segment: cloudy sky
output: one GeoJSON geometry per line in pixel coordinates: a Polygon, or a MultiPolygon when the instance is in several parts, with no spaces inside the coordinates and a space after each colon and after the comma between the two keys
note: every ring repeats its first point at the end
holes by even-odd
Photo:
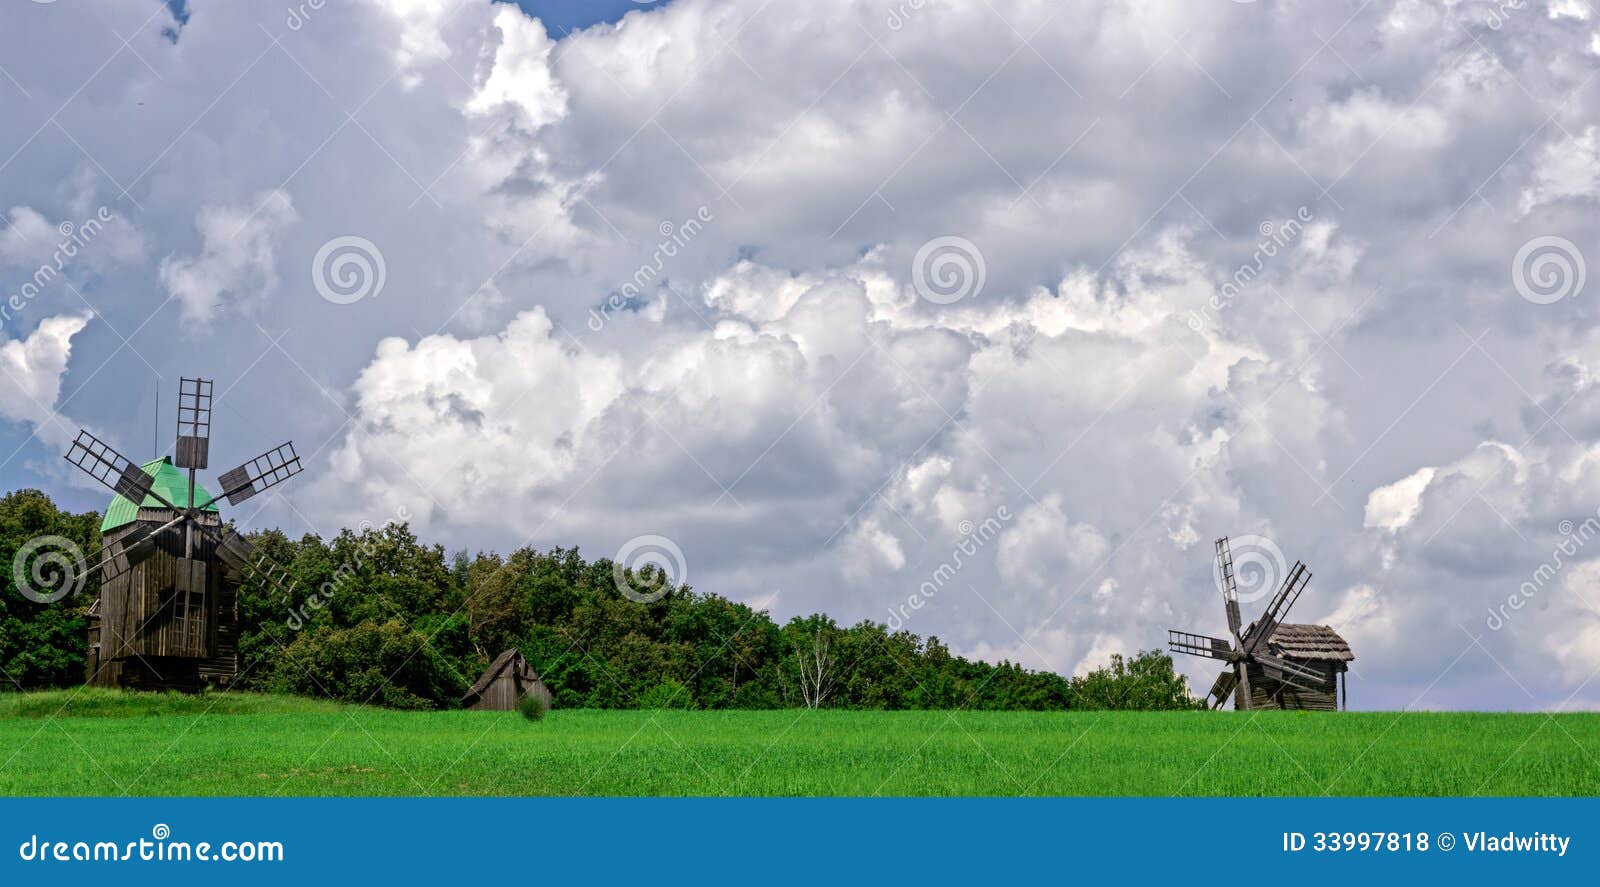
{"type": "MultiPolygon", "coordinates": [[[[968,654],[1073,672],[1165,641],[1167,627],[1225,634],[1211,541],[1224,533],[1267,575],[1303,559],[1315,574],[1292,619],[1336,625],[1356,650],[1350,700],[1356,708],[1600,708],[1600,523],[1600,313],[1584,257],[1600,257],[1600,22],[1587,0],[1436,0],[1047,2],[674,0],[663,5],[340,0],[294,3],[7,2],[0,23],[0,487],[41,486],[74,508],[102,508],[106,497],[59,458],[80,425],[143,459],[169,446],[177,378],[197,373],[218,380],[213,466],[228,467],[292,436],[309,467],[303,476],[234,512],[245,526],[318,533],[407,513],[421,535],[453,548],[579,545],[588,556],[668,557],[692,586],[769,607],[780,618],[824,609],[845,622],[892,619],[968,654]]],[[[1215,670],[1187,657],[1181,665],[1203,693],[1215,670]]]]}

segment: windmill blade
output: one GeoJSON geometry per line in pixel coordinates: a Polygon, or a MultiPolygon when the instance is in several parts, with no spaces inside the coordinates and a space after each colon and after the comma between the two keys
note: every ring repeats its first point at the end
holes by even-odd
{"type": "Polygon", "coordinates": [[[100,574],[102,586],[147,560],[157,551],[157,538],[186,520],[180,516],[159,527],[132,530],[124,537],[106,546],[101,561],[92,569],[100,574]]]}
{"type": "Polygon", "coordinates": [[[1260,619],[1255,623],[1255,627],[1245,645],[1245,653],[1252,654],[1271,636],[1305,588],[1311,577],[1311,573],[1302,562],[1297,561],[1294,567],[1260,619]]]}
{"type": "Polygon", "coordinates": [[[219,479],[224,492],[210,499],[206,504],[225,497],[231,505],[236,505],[298,474],[303,468],[291,441],[279,446],[221,475],[219,479]]]}
{"type": "Polygon", "coordinates": [[[182,378],[180,382],[180,392],[174,465],[187,469],[206,469],[208,462],[213,384],[211,380],[182,378]]]}
{"type": "Polygon", "coordinates": [[[1207,695],[1207,699],[1213,699],[1212,708],[1219,708],[1233,692],[1238,679],[1234,669],[1230,668],[1221,671],[1207,695]]]}
{"type": "Polygon", "coordinates": [[[1237,661],[1234,665],[1234,679],[1238,686],[1238,693],[1234,696],[1235,700],[1234,711],[1248,711],[1256,707],[1256,696],[1250,695],[1250,664],[1243,661],[1237,661]]]}
{"type": "Polygon", "coordinates": [[[1281,621],[1305,587],[1311,577],[1310,572],[1301,561],[1297,561],[1288,578],[1270,603],[1264,615],[1265,621],[1276,624],[1281,621]]]}
{"type": "Polygon", "coordinates": [[[219,538],[214,529],[209,533],[216,542],[217,554],[231,570],[241,576],[255,576],[284,596],[288,596],[294,586],[287,568],[262,553],[258,553],[253,545],[238,532],[230,530],[219,538]]]}
{"type": "Polygon", "coordinates": [[[1240,627],[1241,619],[1238,602],[1237,588],[1230,545],[1227,537],[1220,537],[1215,543],[1217,566],[1225,604],[1225,608],[1229,629],[1236,642],[1240,642],[1240,627]]]}
{"type": "Polygon", "coordinates": [[[1169,650],[1224,661],[1231,661],[1234,657],[1233,647],[1227,640],[1199,634],[1169,630],[1169,650]]]}
{"type": "Polygon", "coordinates": [[[1287,660],[1266,654],[1259,654],[1255,658],[1266,670],[1269,676],[1281,682],[1306,692],[1321,692],[1325,690],[1325,677],[1316,671],[1287,660]]]}
{"type": "Polygon", "coordinates": [[[217,554],[228,567],[240,573],[246,572],[250,565],[250,560],[254,553],[254,546],[238,533],[230,528],[225,535],[218,535],[217,528],[208,528],[207,534],[215,542],[217,554]]]}
{"type": "Polygon", "coordinates": [[[140,507],[147,497],[153,497],[169,509],[180,510],[153,489],[153,478],[139,466],[87,431],[82,429],[64,458],[108,488],[140,507]]]}
{"type": "Polygon", "coordinates": [[[1293,661],[1269,654],[1257,654],[1253,659],[1269,671],[1269,676],[1287,682],[1292,679],[1312,686],[1303,689],[1311,689],[1325,682],[1325,676],[1317,671],[1293,661]]]}
{"type": "Polygon", "coordinates": [[[114,580],[127,572],[147,558],[134,559],[127,557],[125,552],[119,548],[108,547],[104,551],[100,562],[90,568],[90,575],[99,574],[102,588],[114,580]]]}
{"type": "Polygon", "coordinates": [[[183,518],[179,517],[157,528],[139,529],[131,530],[127,535],[112,544],[114,556],[127,562],[130,567],[146,560],[155,553],[157,546],[157,536],[182,522],[183,518]]]}
{"type": "Polygon", "coordinates": [[[265,585],[273,589],[281,596],[286,598],[290,597],[294,586],[288,569],[281,564],[261,554],[252,564],[252,569],[265,585]]]}
{"type": "Polygon", "coordinates": [[[1325,693],[1326,690],[1315,685],[1304,682],[1296,678],[1292,678],[1287,676],[1280,676],[1275,679],[1283,686],[1293,688],[1302,692],[1309,693],[1325,693]]]}

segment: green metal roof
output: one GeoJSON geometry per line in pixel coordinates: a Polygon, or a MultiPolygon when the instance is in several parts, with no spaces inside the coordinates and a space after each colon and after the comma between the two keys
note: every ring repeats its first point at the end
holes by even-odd
{"type": "MultiPolygon", "coordinates": [[[[186,471],[179,469],[172,464],[169,456],[147,462],[141,468],[152,477],[154,491],[181,508],[188,504],[188,479],[186,471]]],[[[101,529],[103,533],[133,522],[137,519],[138,509],[132,501],[120,495],[115,495],[106,510],[101,529]]],[[[210,499],[211,495],[197,482],[195,488],[195,502],[199,503],[210,499]]],[[[143,504],[145,508],[167,508],[153,496],[147,496],[143,504]]],[[[213,503],[202,510],[209,512],[218,512],[213,503]]]]}

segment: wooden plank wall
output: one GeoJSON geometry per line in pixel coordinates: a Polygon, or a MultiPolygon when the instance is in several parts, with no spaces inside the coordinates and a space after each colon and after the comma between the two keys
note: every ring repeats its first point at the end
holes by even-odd
{"type": "Polygon", "coordinates": [[[515,709],[519,700],[525,695],[534,694],[542,695],[548,705],[551,700],[551,692],[539,681],[532,681],[516,676],[513,668],[507,668],[487,687],[476,701],[469,706],[469,710],[485,710],[508,711],[515,709]]]}
{"type": "Polygon", "coordinates": [[[1260,709],[1285,708],[1283,709],[1334,711],[1338,710],[1338,701],[1336,693],[1336,677],[1340,670],[1334,662],[1320,661],[1293,660],[1298,664],[1320,672],[1324,675],[1324,688],[1316,692],[1310,692],[1275,681],[1265,675],[1258,664],[1248,665],[1252,707],[1260,709]]]}
{"type": "MultiPolygon", "coordinates": [[[[237,585],[228,579],[210,541],[197,537],[194,554],[204,565],[204,607],[193,610],[187,633],[181,617],[180,599],[175,590],[184,548],[183,533],[174,531],[162,539],[157,552],[148,560],[102,588],[98,614],[89,617],[87,683],[100,686],[197,691],[203,685],[226,687],[237,677],[237,585]]],[[[140,521],[107,534],[107,544],[121,539],[138,526],[159,526],[171,519],[172,513],[164,509],[140,509],[140,521]]],[[[202,520],[213,527],[221,522],[213,515],[202,520]]]]}
{"type": "Polygon", "coordinates": [[[100,639],[100,616],[93,612],[88,618],[88,644],[86,662],[86,683],[92,686],[114,687],[119,686],[120,665],[116,660],[105,659],[102,654],[100,639]]]}
{"type": "MultiPolygon", "coordinates": [[[[170,532],[160,538],[157,553],[102,588],[100,637],[102,658],[121,659],[134,656],[151,657],[174,656],[204,658],[217,656],[218,608],[222,601],[223,579],[221,566],[206,570],[202,605],[191,612],[191,622],[187,629],[181,617],[181,596],[174,590],[179,583],[179,567],[183,563],[184,543],[182,532],[170,532]]],[[[196,539],[195,558],[216,565],[214,543],[203,537],[196,539]]],[[[107,543],[123,538],[142,522],[108,533],[107,543]]],[[[141,509],[141,519],[149,512],[155,520],[170,519],[170,511],[141,509]]]]}
{"type": "Polygon", "coordinates": [[[495,679],[483,693],[476,708],[495,710],[510,710],[514,708],[518,699],[514,678],[509,669],[495,679]]]}
{"type": "Polygon", "coordinates": [[[237,605],[237,588],[229,582],[223,582],[217,598],[217,610],[218,618],[214,619],[216,642],[213,656],[200,661],[199,668],[201,682],[218,687],[225,687],[231,684],[238,672],[237,644],[238,628],[237,605]]]}

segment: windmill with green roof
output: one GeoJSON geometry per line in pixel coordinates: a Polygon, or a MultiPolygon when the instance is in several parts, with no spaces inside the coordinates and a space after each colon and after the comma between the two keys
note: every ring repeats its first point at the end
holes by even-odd
{"type": "Polygon", "coordinates": [[[198,483],[198,472],[208,465],[213,382],[184,378],[181,382],[175,453],[138,465],[90,433],[82,430],[65,458],[115,493],[102,522],[104,557],[98,566],[102,593],[89,612],[89,683],[101,685],[194,692],[206,685],[227,685],[237,673],[237,591],[244,577],[252,573],[281,588],[285,570],[253,552],[251,544],[236,531],[224,527],[216,503],[224,498],[234,506],[300,473],[302,464],[289,441],[217,477],[220,493],[214,496],[198,483]]]}

